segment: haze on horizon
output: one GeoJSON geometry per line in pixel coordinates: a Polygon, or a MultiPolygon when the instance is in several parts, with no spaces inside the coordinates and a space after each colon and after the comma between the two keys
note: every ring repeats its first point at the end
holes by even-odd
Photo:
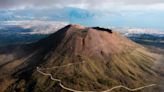
{"type": "Polygon", "coordinates": [[[164,28],[164,0],[111,0],[100,0],[102,1],[94,0],[0,0],[0,19],[1,21],[8,20],[47,20],[60,21],[72,23],[76,23],[88,26],[92,26],[115,27],[131,27],[148,28],[159,29],[163,30],[164,28]]]}

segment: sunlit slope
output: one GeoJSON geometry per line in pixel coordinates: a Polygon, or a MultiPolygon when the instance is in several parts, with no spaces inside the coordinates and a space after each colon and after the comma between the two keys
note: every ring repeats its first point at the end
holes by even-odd
{"type": "MultiPolygon", "coordinates": [[[[156,63],[159,56],[150,52],[145,48],[120,35],[120,34],[109,29],[99,28],[88,28],[78,25],[69,25],[53,34],[48,37],[30,45],[28,50],[29,52],[21,58],[19,60],[23,62],[15,67],[13,71],[13,75],[17,81],[13,82],[6,90],[6,92],[11,92],[14,90],[19,90],[21,92],[56,92],[68,92],[67,88],[72,89],[79,91],[98,91],[98,92],[110,89],[110,88],[121,85],[131,88],[135,88],[151,84],[156,84],[161,78],[160,73],[153,67],[156,63]]],[[[146,88],[142,90],[139,90],[139,92],[154,92],[158,87],[154,87],[146,88]]],[[[128,92],[128,90],[122,88],[118,88],[113,91],[120,92],[128,92]]],[[[17,60],[12,62],[18,62],[17,60]]],[[[7,67],[7,65],[3,67],[7,67]]]]}

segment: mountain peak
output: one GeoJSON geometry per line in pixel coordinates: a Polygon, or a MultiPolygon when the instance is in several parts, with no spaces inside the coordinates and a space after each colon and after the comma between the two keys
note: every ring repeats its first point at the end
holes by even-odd
{"type": "MultiPolygon", "coordinates": [[[[41,91],[56,92],[67,92],[68,89],[73,89],[76,91],[91,91],[100,92],[104,90],[113,89],[112,87],[123,85],[128,88],[135,88],[144,86],[148,84],[153,84],[160,80],[160,75],[152,67],[157,59],[157,55],[153,54],[141,46],[132,41],[116,32],[112,30],[98,27],[90,28],[79,25],[68,25],[51,35],[35,43],[28,45],[25,44],[21,51],[23,53],[27,53],[22,56],[14,57],[13,61],[8,62],[4,64],[1,68],[2,73],[1,74],[3,78],[8,78],[8,81],[5,80],[0,82],[0,84],[5,85],[6,92],[11,92],[19,90],[23,92],[28,92],[26,91],[35,92],[41,91]],[[11,75],[15,77],[17,81],[13,81],[13,78],[7,75],[11,75]]],[[[122,92],[125,91],[121,89],[117,92],[122,92]]],[[[151,92],[148,88],[145,92],[151,92]]],[[[154,89],[152,92],[155,92],[154,89]]]]}
{"type": "Polygon", "coordinates": [[[72,24],[68,25],[68,26],[79,29],[85,29],[85,27],[81,25],[77,24],[72,24]]]}
{"type": "MultiPolygon", "coordinates": [[[[44,64],[40,65],[41,69],[45,67],[52,67],[60,65],[60,66],[71,65],[71,66],[55,69],[44,71],[47,72],[51,72],[54,78],[61,79],[64,84],[70,88],[73,88],[77,90],[89,89],[90,90],[95,90],[96,87],[100,87],[95,91],[101,91],[105,89],[114,85],[124,84],[128,86],[135,87],[139,86],[146,83],[151,83],[154,81],[148,81],[143,78],[148,75],[153,77],[153,75],[148,73],[144,70],[148,68],[148,71],[152,71],[152,69],[148,67],[143,66],[144,63],[147,66],[152,66],[155,58],[141,46],[132,41],[116,32],[112,30],[98,27],[94,27],[90,28],[79,25],[75,25],[71,24],[53,34],[52,35],[54,40],[46,40],[51,47],[50,53],[48,53],[49,57],[44,64]],[[79,84],[80,82],[85,82],[80,87],[75,84],[79,84]],[[91,87],[86,85],[94,85],[95,87],[91,87]],[[136,84],[136,80],[137,80],[139,84],[136,84]],[[73,78],[73,82],[67,80],[72,80],[73,78]],[[91,84],[94,82],[95,84],[91,84]]],[[[46,44],[39,44],[43,46],[46,44]]],[[[44,47],[43,50],[46,48],[50,47],[44,47]]]]}
{"type": "MultiPolygon", "coordinates": [[[[86,27],[76,24],[71,24],[67,26],[66,26],[50,36],[51,37],[47,38],[46,42],[54,49],[58,48],[57,51],[58,49],[60,53],[68,53],[77,55],[81,54],[82,55],[86,55],[92,57],[98,57],[100,58],[108,56],[112,54],[120,53],[123,52],[127,52],[137,46],[136,45],[136,44],[130,40],[122,36],[118,33],[117,32],[113,32],[111,29],[107,29],[98,27],[86,27]]],[[[38,43],[42,46],[44,46],[44,44],[42,44],[38,43]]]]}

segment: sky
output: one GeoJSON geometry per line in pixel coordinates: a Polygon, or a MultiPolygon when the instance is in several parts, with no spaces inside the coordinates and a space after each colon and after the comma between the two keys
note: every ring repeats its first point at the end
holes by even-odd
{"type": "Polygon", "coordinates": [[[63,21],[65,22],[76,23],[88,26],[93,26],[114,27],[132,27],[162,29],[163,31],[164,27],[164,0],[0,0],[0,20],[35,20],[39,19],[46,20],[63,21]]]}

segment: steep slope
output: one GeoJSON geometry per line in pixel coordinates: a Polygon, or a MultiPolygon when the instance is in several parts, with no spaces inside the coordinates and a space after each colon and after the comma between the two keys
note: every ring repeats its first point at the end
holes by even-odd
{"type": "Polygon", "coordinates": [[[13,92],[11,91],[21,92],[52,92],[79,91],[102,91],[107,90],[113,87],[117,87],[118,88],[111,91],[122,92],[128,91],[125,87],[132,88],[142,87],[148,85],[152,87],[143,89],[138,88],[139,91],[148,92],[160,91],[157,85],[160,79],[162,81],[163,72],[159,72],[153,67],[157,61],[156,62],[157,58],[161,58],[156,54],[150,53],[147,49],[141,46],[122,36],[118,33],[111,30],[97,27],[92,28],[88,28],[78,25],[68,25],[55,33],[46,38],[41,40],[36,43],[25,45],[27,49],[26,50],[20,45],[21,53],[26,52],[27,54],[22,55],[15,59],[10,61],[12,62],[2,66],[1,67],[1,71],[7,69],[8,71],[3,73],[4,75],[8,75],[6,78],[2,77],[2,79],[7,79],[6,81],[4,80],[0,83],[6,83],[6,88],[2,88],[7,92],[13,92]],[[120,88],[119,85],[125,86],[120,88]]]}

